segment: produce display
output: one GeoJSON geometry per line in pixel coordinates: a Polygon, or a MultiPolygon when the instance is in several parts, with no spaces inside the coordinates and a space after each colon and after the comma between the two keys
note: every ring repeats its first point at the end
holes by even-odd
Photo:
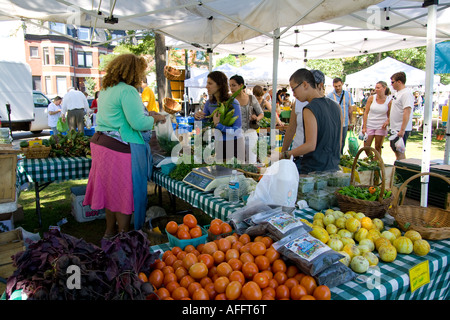
{"type": "MultiPolygon", "coordinates": [[[[363,159],[358,159],[355,167],[357,171],[361,172],[362,171],[374,170],[375,171],[380,171],[379,163],[378,162],[374,157],[373,155],[370,156],[363,159]]],[[[352,168],[354,160],[354,157],[348,154],[346,154],[341,156],[339,164],[344,167],[351,168],[352,168]]]]}
{"type": "Polygon", "coordinates": [[[72,130],[68,131],[66,135],[58,134],[56,137],[52,135],[48,140],[48,144],[52,148],[49,155],[51,157],[91,157],[90,144],[90,137],[76,131],[72,130]]]}
{"type": "Polygon", "coordinates": [[[61,233],[55,229],[45,233],[42,239],[29,245],[27,250],[20,252],[13,256],[13,262],[17,268],[7,282],[6,294],[9,298],[14,291],[19,290],[31,300],[144,300],[153,296],[153,287],[139,278],[140,272],[149,273],[150,267],[158,256],[148,250],[150,244],[145,234],[139,231],[133,231],[119,234],[110,241],[102,241],[102,248],[69,235],[61,233]],[[72,276],[78,270],[80,276],[78,288],[72,276]]]}
{"type": "MultiPolygon", "coordinates": [[[[372,186],[368,187],[361,187],[350,185],[351,186],[344,187],[340,189],[339,189],[338,193],[351,197],[358,199],[371,201],[375,201],[378,200],[379,196],[380,196],[381,188],[372,186]]],[[[384,190],[383,199],[386,199],[392,196],[392,191],[390,190],[384,190]]]]}
{"type": "MultiPolygon", "coordinates": [[[[273,241],[270,237],[264,236],[256,237],[252,240],[248,234],[239,235],[235,233],[219,239],[195,246],[191,245],[184,248],[176,247],[164,252],[159,260],[153,263],[150,273],[146,274],[149,282],[154,286],[156,295],[163,300],[288,300],[331,300],[331,291],[327,286],[319,285],[313,277],[300,272],[297,267],[281,259],[280,254],[272,247],[273,241]]],[[[217,220],[211,222],[211,225],[225,223],[217,220]]]]}
{"type": "Polygon", "coordinates": [[[350,211],[345,213],[335,210],[329,209],[324,212],[317,212],[314,216],[312,224],[304,219],[302,220],[313,228],[310,234],[344,256],[340,261],[357,273],[365,273],[372,266],[376,266],[380,260],[384,262],[391,262],[395,260],[398,254],[409,254],[413,253],[420,256],[426,255],[430,250],[430,245],[417,231],[409,230],[402,235],[402,232],[397,228],[386,229],[382,220],[377,218],[372,219],[366,216],[361,212],[356,212],[350,211]]]}
{"type": "Polygon", "coordinates": [[[181,240],[194,239],[202,236],[202,231],[201,227],[197,224],[197,220],[195,216],[191,214],[186,214],[183,218],[183,223],[178,225],[175,221],[169,221],[166,226],[166,231],[173,236],[181,240]]]}

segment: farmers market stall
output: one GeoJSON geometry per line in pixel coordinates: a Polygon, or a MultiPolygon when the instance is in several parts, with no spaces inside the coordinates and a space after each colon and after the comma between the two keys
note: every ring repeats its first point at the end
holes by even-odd
{"type": "Polygon", "coordinates": [[[38,217],[39,227],[42,224],[40,206],[40,192],[53,182],[58,181],[76,180],[88,178],[91,165],[91,159],[86,157],[54,157],[56,158],[33,159],[23,159],[17,162],[17,184],[21,186],[27,183],[32,183],[34,186],[36,197],[36,213],[38,217]]]}
{"type": "MultiPolygon", "coordinates": [[[[398,254],[395,261],[388,263],[380,261],[377,266],[373,268],[369,268],[369,271],[353,280],[330,289],[332,300],[444,300],[450,298],[450,269],[448,256],[450,256],[450,239],[436,241],[429,241],[432,250],[426,256],[422,257],[412,254],[398,254]],[[412,292],[411,293],[410,272],[421,263],[427,263],[429,268],[429,274],[430,282],[412,292]]],[[[316,211],[309,208],[294,211],[294,215],[312,222],[316,211]]],[[[172,249],[168,242],[163,244],[155,245],[150,248],[151,252],[157,252],[158,250],[162,253],[172,249]]],[[[231,213],[232,209],[226,210],[231,213]]],[[[392,227],[387,224],[386,227],[392,227]]]]}

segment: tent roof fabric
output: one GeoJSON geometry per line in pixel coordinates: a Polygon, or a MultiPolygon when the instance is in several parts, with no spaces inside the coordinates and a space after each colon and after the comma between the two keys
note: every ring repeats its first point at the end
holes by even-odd
{"type": "Polygon", "coordinates": [[[361,0],[357,1],[349,0],[336,1],[332,0],[244,0],[167,0],[103,1],[99,2],[90,0],[0,0],[0,19],[35,19],[72,24],[89,27],[124,30],[153,30],[186,42],[204,44],[234,43],[246,40],[262,34],[268,34],[277,28],[308,24],[326,20],[360,10],[381,1],[379,0],[361,0]],[[117,23],[105,23],[106,18],[117,18],[117,23]]]}
{"type": "MultiPolygon", "coordinates": [[[[363,88],[374,87],[378,81],[384,81],[390,86],[390,77],[396,72],[402,71],[406,73],[406,86],[425,86],[425,71],[418,69],[389,57],[388,57],[365,69],[355,73],[347,75],[345,80],[345,84],[352,88],[363,88]]],[[[440,77],[435,75],[435,84],[439,83],[440,77]]]]}

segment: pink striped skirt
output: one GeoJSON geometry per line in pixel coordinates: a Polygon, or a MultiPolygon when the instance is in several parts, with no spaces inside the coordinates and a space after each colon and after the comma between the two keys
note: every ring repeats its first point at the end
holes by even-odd
{"type": "Polygon", "coordinates": [[[123,153],[112,150],[98,144],[90,143],[92,159],[92,164],[89,175],[85,198],[82,205],[90,205],[93,210],[108,209],[113,212],[118,212],[129,215],[133,214],[134,208],[133,193],[132,174],[131,153],[123,153]]]}

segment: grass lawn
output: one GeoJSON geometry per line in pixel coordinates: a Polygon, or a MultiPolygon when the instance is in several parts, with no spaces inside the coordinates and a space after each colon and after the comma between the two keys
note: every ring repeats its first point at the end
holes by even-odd
{"type": "MultiPolygon", "coordinates": [[[[408,139],[406,145],[406,158],[412,158],[421,159],[423,156],[423,132],[413,132],[408,139]]],[[[430,160],[434,160],[439,159],[443,161],[445,152],[445,140],[440,141],[436,140],[434,134],[432,137],[430,155],[430,160]]],[[[396,160],[395,154],[390,147],[390,143],[387,137],[383,144],[382,153],[381,155],[385,164],[389,164],[393,165],[396,160]]],[[[363,145],[362,141],[358,140],[360,143],[360,147],[364,146],[363,145]]],[[[373,141],[372,147],[374,147],[374,143],[373,141]]],[[[347,145],[344,150],[345,152],[347,145]]]]}
{"type": "MultiPolygon", "coordinates": [[[[16,228],[20,226],[26,230],[35,233],[39,231],[41,235],[52,225],[56,225],[61,219],[65,218],[69,221],[61,227],[61,231],[65,233],[85,240],[99,246],[105,230],[105,220],[101,219],[80,223],[76,221],[71,212],[71,192],[69,188],[87,184],[87,179],[83,180],[75,180],[58,183],[52,183],[40,192],[41,202],[41,208],[42,228],[39,228],[35,202],[35,194],[34,189],[21,192],[18,203],[23,206],[24,216],[24,220],[15,223],[16,228]]],[[[194,208],[180,199],[177,199],[176,206],[177,211],[191,210],[198,220],[199,224],[205,225],[210,223],[211,218],[198,209],[194,208]]],[[[163,191],[162,206],[166,211],[167,215],[172,214],[172,208],[168,196],[167,191],[163,191]]],[[[150,189],[148,206],[159,205],[157,194],[153,193],[154,185],[150,184],[148,190],[150,189]]]]}

